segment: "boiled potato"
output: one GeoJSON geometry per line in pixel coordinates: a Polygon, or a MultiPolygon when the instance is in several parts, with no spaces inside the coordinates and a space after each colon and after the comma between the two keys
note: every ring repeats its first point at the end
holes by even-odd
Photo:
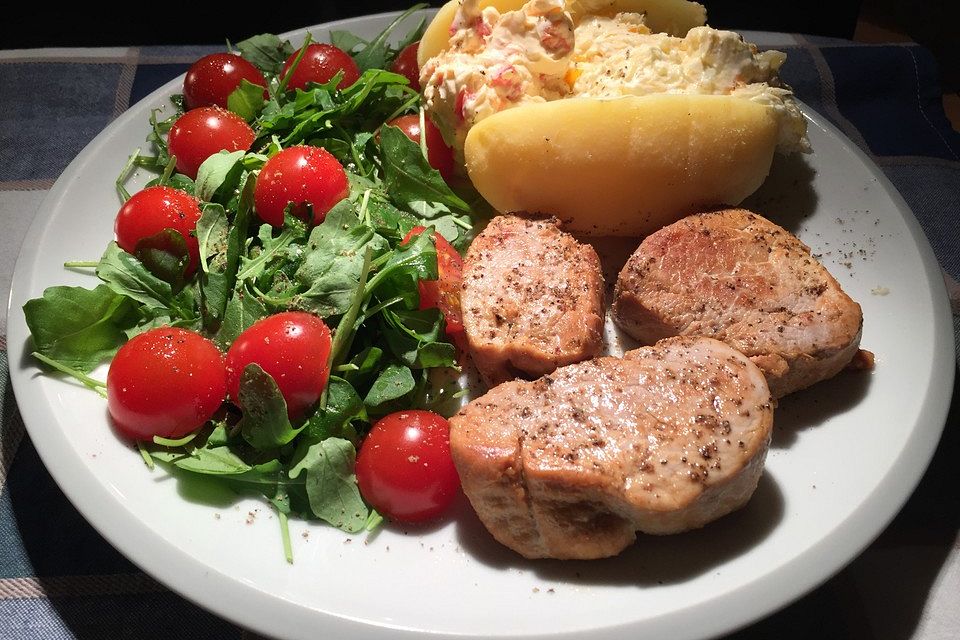
{"type": "Polygon", "coordinates": [[[767,108],[749,101],[728,96],[664,94],[606,100],[572,98],[502,111],[479,122],[469,131],[464,148],[468,175],[479,192],[499,212],[540,212],[556,215],[570,231],[593,235],[643,236],[692,212],[719,204],[735,205],[758,188],[768,173],[777,141],[778,125],[767,108]]]}

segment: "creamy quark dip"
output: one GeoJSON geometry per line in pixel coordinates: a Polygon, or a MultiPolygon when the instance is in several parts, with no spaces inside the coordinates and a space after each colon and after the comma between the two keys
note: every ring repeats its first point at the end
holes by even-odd
{"type": "Polygon", "coordinates": [[[705,94],[738,96],[769,107],[779,123],[778,150],[785,153],[809,150],[804,119],[789,88],[779,81],[778,71],[787,56],[779,51],[761,51],[734,32],[718,30],[705,26],[691,28],[684,38],[651,32],[641,14],[621,13],[611,16],[587,16],[576,25],[561,0],[531,0],[517,10],[501,14],[494,7],[479,8],[478,0],[463,0],[451,27],[450,47],[425,63],[420,73],[426,107],[448,141],[461,153],[468,128],[494,113],[520,105],[572,97],[607,99],[654,94],[705,94]]]}

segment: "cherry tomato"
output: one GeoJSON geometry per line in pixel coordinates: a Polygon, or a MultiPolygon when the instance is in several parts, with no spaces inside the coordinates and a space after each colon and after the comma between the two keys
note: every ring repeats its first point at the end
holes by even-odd
{"type": "Polygon", "coordinates": [[[328,361],[331,345],[330,331],[320,318],[309,313],[291,311],[272,315],[258,321],[240,334],[228,351],[226,360],[227,386],[231,399],[237,401],[241,375],[248,364],[255,363],[273,377],[287,404],[288,414],[291,418],[297,418],[318,400],[327,382],[329,374],[328,361]]]}
{"type": "Polygon", "coordinates": [[[408,79],[412,88],[418,92],[422,91],[419,79],[420,70],[417,60],[419,41],[417,41],[404,48],[396,57],[391,67],[391,71],[404,76],[408,79]]]}
{"type": "Polygon", "coordinates": [[[242,79],[265,88],[267,83],[262,73],[251,63],[238,55],[229,53],[216,53],[205,56],[194,62],[187,72],[184,80],[183,94],[186,107],[190,110],[206,106],[217,106],[227,109],[227,97],[238,87],[242,79]]]}
{"type": "MultiPolygon", "coordinates": [[[[341,49],[325,43],[314,43],[307,46],[306,51],[286,85],[286,90],[302,89],[306,88],[307,83],[325,83],[334,77],[339,71],[343,71],[343,76],[337,87],[341,89],[345,88],[356,82],[360,75],[359,68],[351,56],[341,49]]],[[[280,77],[282,81],[298,55],[299,49],[285,61],[280,77]]]]}
{"type": "MultiPolygon", "coordinates": [[[[420,301],[420,309],[437,308],[443,313],[446,323],[446,333],[453,338],[463,331],[460,301],[460,290],[462,278],[462,258],[453,246],[438,232],[434,232],[433,239],[437,252],[438,280],[434,281],[422,280],[418,282],[420,301]]],[[[401,244],[405,244],[413,237],[423,232],[426,227],[416,226],[406,235],[401,244]]]]}
{"type": "MultiPolygon", "coordinates": [[[[430,165],[439,171],[444,180],[449,181],[453,174],[454,168],[454,161],[452,149],[446,145],[438,128],[428,119],[428,118],[425,119],[426,133],[427,158],[430,165]]],[[[405,115],[394,119],[386,124],[400,128],[407,137],[419,144],[421,131],[419,115],[405,115]]]]}
{"type": "Polygon", "coordinates": [[[177,171],[195,179],[200,166],[204,160],[222,150],[230,152],[249,149],[255,138],[253,130],[242,117],[219,107],[202,107],[187,112],[174,123],[168,134],[168,143],[169,153],[177,158],[177,171]]]}
{"type": "Polygon", "coordinates": [[[140,241],[155,235],[166,229],[173,229],[183,236],[191,259],[184,275],[188,276],[195,272],[199,264],[199,250],[198,241],[194,234],[201,213],[197,199],[183,191],[165,186],[153,186],[136,193],[122,206],[118,213],[115,223],[115,231],[120,248],[132,254],[136,252],[137,246],[140,241]]]}
{"type": "Polygon", "coordinates": [[[376,423],[364,440],[357,457],[355,470],[361,495],[378,511],[393,520],[412,523],[435,519],[445,511],[456,497],[460,481],[450,453],[448,421],[431,411],[411,410],[389,414],[376,423]]]}
{"type": "Polygon", "coordinates": [[[255,209],[262,220],[276,227],[282,226],[284,211],[288,204],[294,203],[293,214],[314,224],[321,223],[329,209],[349,195],[349,186],[345,170],[335,157],[323,148],[308,146],[294,146],[281,151],[268,160],[263,167],[256,182],[254,193],[255,209]]]}
{"type": "Polygon", "coordinates": [[[223,355],[214,343],[196,333],[178,328],[163,327],[147,331],[131,339],[119,349],[110,366],[107,377],[108,410],[118,430],[126,437],[141,440],[151,440],[153,436],[179,438],[198,428],[211,418],[223,402],[226,391],[226,375],[223,355]]]}

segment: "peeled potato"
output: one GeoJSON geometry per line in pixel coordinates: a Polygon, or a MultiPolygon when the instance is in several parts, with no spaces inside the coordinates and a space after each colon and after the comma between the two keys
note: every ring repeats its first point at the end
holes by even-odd
{"type": "Polygon", "coordinates": [[[758,188],[768,174],[777,140],[778,125],[767,107],[742,99],[718,95],[663,94],[607,100],[572,98],[502,111],[477,123],[467,135],[464,151],[467,171],[478,192],[499,212],[541,212],[556,215],[570,231],[591,235],[644,236],[690,213],[717,204],[735,205],[758,188]]]}
{"type": "MultiPolygon", "coordinates": [[[[645,14],[646,22],[652,31],[666,33],[676,36],[683,36],[693,27],[706,24],[706,10],[701,4],[684,0],[567,0],[566,7],[575,23],[584,15],[614,15],[621,12],[645,14]]],[[[442,6],[422,36],[418,51],[418,65],[422,67],[428,59],[448,48],[450,34],[449,29],[460,4],[459,0],[451,0],[442,6]]],[[[519,9],[525,4],[525,0],[480,0],[479,4],[481,8],[492,6],[502,13],[519,9]]]]}

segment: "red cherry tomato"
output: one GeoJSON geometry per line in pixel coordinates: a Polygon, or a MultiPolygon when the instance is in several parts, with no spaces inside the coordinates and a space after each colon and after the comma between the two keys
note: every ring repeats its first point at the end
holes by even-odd
{"type": "Polygon", "coordinates": [[[389,414],[376,423],[364,440],[357,457],[355,470],[361,495],[378,511],[393,520],[412,523],[435,519],[445,511],[456,497],[460,481],[450,453],[448,421],[431,411],[411,410],[389,414]]]}
{"type": "Polygon", "coordinates": [[[417,57],[419,45],[419,40],[404,48],[396,57],[391,67],[391,71],[404,76],[408,79],[412,88],[418,92],[422,91],[419,79],[420,72],[417,57]]]}
{"type": "Polygon", "coordinates": [[[293,214],[314,224],[321,223],[329,209],[349,195],[349,186],[345,170],[335,157],[323,148],[307,146],[294,146],[281,151],[267,161],[258,176],[254,192],[254,199],[256,211],[262,220],[276,227],[282,226],[284,211],[288,204],[294,203],[293,214]]]}
{"type": "MultiPolygon", "coordinates": [[[[341,89],[345,88],[356,82],[360,75],[359,68],[351,56],[341,49],[325,43],[315,43],[307,46],[306,51],[286,85],[286,90],[302,89],[306,88],[307,83],[325,83],[334,77],[339,71],[343,71],[343,76],[337,87],[341,89]]],[[[285,61],[280,78],[284,79],[298,54],[299,50],[285,61]]]]}
{"type": "Polygon", "coordinates": [[[186,112],[174,123],[168,134],[168,143],[169,153],[177,158],[177,171],[195,179],[199,168],[203,161],[222,150],[230,152],[249,149],[255,138],[254,132],[244,119],[233,113],[218,107],[203,107],[186,112]]]}
{"type": "Polygon", "coordinates": [[[115,223],[115,231],[120,248],[132,254],[136,252],[137,246],[140,241],[155,235],[166,229],[174,229],[185,239],[190,259],[185,275],[188,276],[195,272],[199,264],[199,250],[198,241],[194,234],[201,213],[197,199],[183,191],[164,186],[153,186],[136,193],[120,208],[115,223]]]}
{"type": "Polygon", "coordinates": [[[178,328],[165,327],[150,330],[134,337],[119,349],[110,366],[107,377],[108,410],[118,430],[126,437],[141,440],[151,440],[153,436],[179,438],[198,428],[211,418],[223,402],[226,391],[226,375],[223,355],[214,343],[196,333],[178,328]]]}
{"type": "MultiPolygon", "coordinates": [[[[452,338],[456,338],[463,330],[460,302],[460,290],[462,279],[462,258],[453,246],[439,233],[434,232],[433,239],[437,252],[438,280],[434,281],[422,280],[418,282],[420,301],[420,309],[437,308],[443,313],[446,323],[446,333],[452,338]]],[[[406,235],[401,244],[405,244],[413,237],[423,232],[426,227],[416,226],[406,235]]]]}
{"type": "Polygon", "coordinates": [[[228,351],[226,360],[227,386],[231,399],[237,400],[241,375],[248,364],[255,363],[273,377],[287,404],[288,414],[291,418],[297,418],[318,400],[327,382],[329,374],[328,361],[331,345],[330,331],[320,317],[304,312],[282,312],[260,320],[241,333],[228,351]]]}
{"type": "Polygon", "coordinates": [[[215,53],[200,58],[189,68],[184,79],[183,94],[186,107],[190,110],[206,106],[217,106],[227,109],[227,97],[238,87],[242,79],[265,88],[267,83],[262,73],[251,63],[238,55],[229,53],[215,53]]]}
{"type": "MultiPolygon", "coordinates": [[[[453,174],[454,168],[454,159],[452,149],[446,145],[438,128],[428,119],[428,118],[425,119],[426,133],[427,158],[430,165],[439,171],[444,180],[449,181],[453,174]]],[[[405,115],[394,119],[386,124],[400,128],[406,136],[415,142],[420,143],[420,119],[418,115],[405,115]]]]}

